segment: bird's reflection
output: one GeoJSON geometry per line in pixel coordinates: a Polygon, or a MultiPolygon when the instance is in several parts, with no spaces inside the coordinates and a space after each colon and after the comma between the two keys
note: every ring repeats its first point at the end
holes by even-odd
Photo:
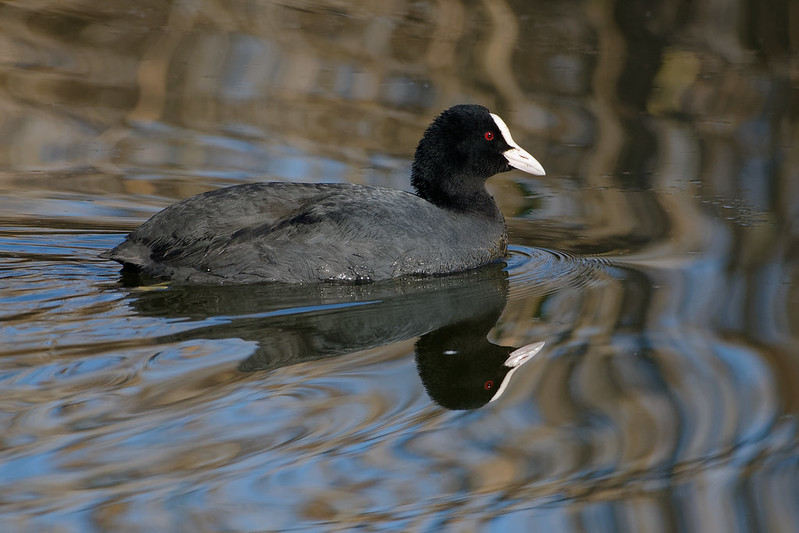
{"type": "Polygon", "coordinates": [[[541,350],[543,342],[532,343],[515,350],[511,347],[497,345],[489,342],[486,336],[496,321],[485,321],[477,319],[446,326],[421,336],[415,346],[416,362],[419,375],[429,396],[438,404],[452,410],[479,408],[501,396],[505,391],[514,372],[541,350]]]}
{"type": "Polygon", "coordinates": [[[416,337],[415,351],[419,375],[430,398],[447,409],[475,409],[504,393],[514,371],[541,349],[544,343],[535,343],[516,350],[489,342],[487,336],[498,320],[506,304],[508,288],[507,275],[501,263],[466,272],[442,277],[410,278],[360,285],[325,284],[302,286],[259,285],[202,287],[196,286],[175,286],[159,289],[144,287],[131,289],[132,306],[143,315],[176,318],[201,322],[198,327],[161,338],[160,342],[177,342],[192,339],[238,338],[257,342],[259,348],[239,365],[239,370],[245,372],[266,371],[289,365],[360,351],[416,337]]]}

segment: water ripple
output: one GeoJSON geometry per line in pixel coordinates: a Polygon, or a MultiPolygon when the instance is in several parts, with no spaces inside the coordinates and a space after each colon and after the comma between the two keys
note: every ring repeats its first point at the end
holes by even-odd
{"type": "Polygon", "coordinates": [[[510,257],[505,261],[507,262],[513,297],[542,296],[566,288],[580,288],[600,284],[619,277],[620,273],[618,267],[614,267],[609,259],[596,256],[582,256],[552,249],[523,246],[509,246],[510,257]]]}

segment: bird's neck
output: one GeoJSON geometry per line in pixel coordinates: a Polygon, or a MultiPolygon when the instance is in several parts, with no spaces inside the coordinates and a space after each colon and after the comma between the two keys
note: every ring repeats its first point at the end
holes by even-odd
{"type": "Polygon", "coordinates": [[[493,198],[485,188],[484,180],[473,176],[456,174],[447,176],[442,176],[444,171],[441,166],[427,165],[422,170],[421,165],[414,165],[411,179],[411,183],[419,196],[439,207],[451,210],[474,213],[494,219],[502,220],[502,216],[493,198]]]}

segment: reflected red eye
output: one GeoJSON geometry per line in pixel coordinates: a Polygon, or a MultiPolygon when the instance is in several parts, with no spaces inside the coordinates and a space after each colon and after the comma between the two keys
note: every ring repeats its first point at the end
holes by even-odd
{"type": "Polygon", "coordinates": [[[489,380],[484,383],[484,389],[486,390],[490,390],[493,388],[494,384],[495,383],[491,380],[489,380]]]}
{"type": "Polygon", "coordinates": [[[484,134],[484,136],[485,140],[489,141],[493,140],[494,136],[493,132],[489,131],[484,134]]]}

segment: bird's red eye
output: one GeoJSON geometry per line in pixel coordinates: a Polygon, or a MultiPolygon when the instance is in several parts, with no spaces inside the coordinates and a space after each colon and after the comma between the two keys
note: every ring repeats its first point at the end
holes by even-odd
{"type": "Polygon", "coordinates": [[[493,140],[494,136],[493,132],[489,131],[484,134],[484,136],[485,140],[489,141],[493,140]]]}
{"type": "Polygon", "coordinates": [[[491,380],[489,380],[484,383],[484,389],[486,390],[490,390],[493,388],[494,384],[495,383],[491,380]]]}

